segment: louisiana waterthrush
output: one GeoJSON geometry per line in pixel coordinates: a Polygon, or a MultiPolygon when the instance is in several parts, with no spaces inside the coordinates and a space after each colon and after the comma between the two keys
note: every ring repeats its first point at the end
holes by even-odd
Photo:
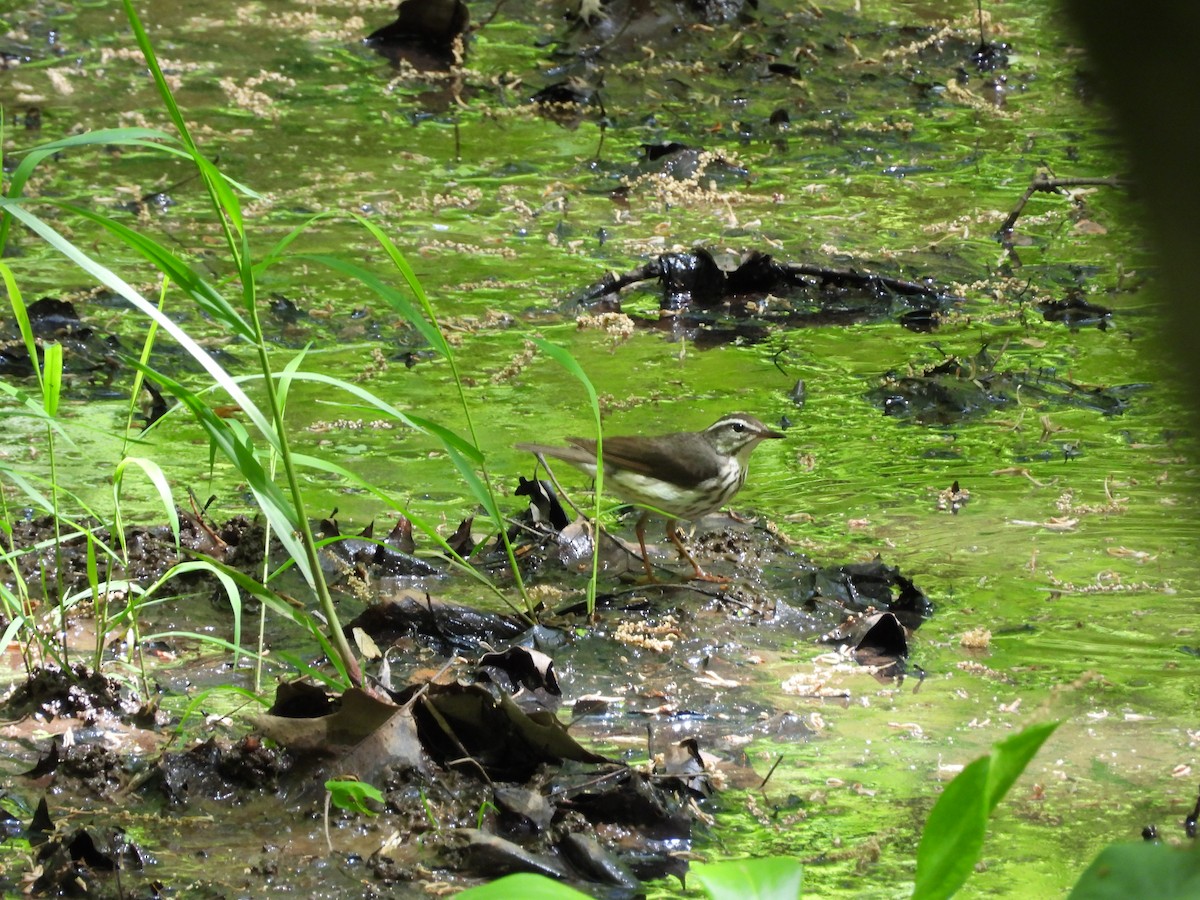
{"type": "MultiPolygon", "coordinates": [[[[637,521],[636,532],[647,576],[655,580],[646,550],[644,530],[652,510],[667,514],[667,535],[695,570],[695,578],[703,580],[724,580],[707,575],[685,547],[676,530],[676,520],[696,520],[719,509],[739,491],[745,482],[750,454],[761,440],[784,438],[752,415],[737,413],[724,416],[703,431],[673,433],[655,436],[612,436],[603,439],[604,488],[623,500],[648,508],[637,521]]],[[[530,443],[516,444],[517,449],[565,461],[594,477],[597,468],[596,441],[568,436],[568,447],[530,443]]]]}

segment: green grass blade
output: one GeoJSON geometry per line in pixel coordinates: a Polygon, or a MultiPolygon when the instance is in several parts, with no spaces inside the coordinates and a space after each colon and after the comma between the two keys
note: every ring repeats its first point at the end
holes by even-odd
{"type": "Polygon", "coordinates": [[[42,392],[43,377],[37,349],[37,343],[23,298],[14,274],[8,265],[0,262],[0,274],[3,278],[10,301],[11,307],[39,386],[39,392],[42,392]]]}
{"type": "Polygon", "coordinates": [[[594,611],[595,606],[599,573],[599,560],[598,535],[604,485],[603,446],[603,433],[600,408],[597,393],[592,382],[578,362],[566,349],[537,337],[531,338],[535,345],[559,364],[581,384],[586,392],[595,423],[596,431],[596,447],[595,452],[597,463],[594,479],[594,501],[593,516],[594,528],[597,532],[592,560],[592,569],[588,586],[587,607],[590,614],[594,611]]]}
{"type": "MultiPolygon", "coordinates": [[[[148,637],[185,637],[203,640],[212,645],[254,656],[253,652],[240,647],[240,627],[241,599],[238,589],[254,597],[281,617],[298,625],[307,633],[313,636],[338,671],[341,682],[333,682],[343,689],[349,685],[349,679],[336,651],[322,632],[319,625],[304,608],[287,602],[271,589],[243,573],[215,560],[206,558],[182,562],[173,567],[146,591],[146,596],[153,594],[172,579],[184,574],[203,571],[216,575],[223,585],[235,615],[235,642],[231,643],[209,635],[200,635],[188,632],[164,632],[148,637]]],[[[323,680],[329,681],[328,676],[321,676],[323,680]]],[[[315,674],[310,667],[307,674],[315,674]]]]}
{"type": "MultiPolygon", "coordinates": [[[[399,271],[428,318],[436,327],[436,322],[432,307],[420,281],[404,256],[385,232],[374,222],[357,214],[352,214],[353,218],[371,233],[376,239],[396,268],[399,271]]],[[[448,346],[442,353],[449,354],[448,346]]]]}
{"type": "Polygon", "coordinates": [[[91,221],[110,232],[127,246],[145,258],[188,294],[201,308],[219,323],[243,339],[253,342],[255,338],[254,330],[220,292],[203,278],[184,260],[175,255],[171,250],[147,236],[103,214],[67,203],[58,203],[58,207],[91,221]]]}
{"type": "Polygon", "coordinates": [[[61,235],[46,222],[19,205],[0,198],[0,208],[4,208],[53,247],[90,275],[128,301],[165,331],[193,357],[247,415],[263,435],[273,443],[278,442],[272,426],[262,413],[228,373],[173,320],[159,311],[156,304],[151,303],[130,285],[106,267],[97,262],[61,235]]]}
{"type": "MultiPolygon", "coordinates": [[[[26,618],[19,613],[20,604],[14,601],[10,603],[7,598],[5,604],[7,608],[6,614],[11,619],[0,638],[0,654],[7,654],[9,648],[26,626],[30,624],[26,618]]],[[[5,591],[6,597],[12,597],[5,591]]]]}
{"type": "Polygon", "coordinates": [[[5,381],[0,380],[0,392],[5,393],[21,404],[22,409],[0,409],[0,417],[27,416],[35,418],[43,425],[52,429],[58,437],[62,438],[68,446],[75,446],[75,443],[58,421],[47,414],[41,399],[36,398],[5,381]]]}
{"type": "Polygon", "coordinates": [[[253,266],[253,273],[256,278],[282,258],[285,250],[317,221],[335,215],[335,213],[323,212],[314,215],[288,233],[267,251],[253,266]]]}
{"type": "Polygon", "coordinates": [[[152,460],[139,457],[126,457],[118,464],[113,477],[114,507],[119,524],[121,504],[120,495],[126,469],[131,465],[139,467],[151,482],[159,496],[170,525],[177,554],[180,549],[180,526],[177,506],[174,500],[173,492],[165,475],[160,466],[152,460]]]}
{"type": "MultiPolygon", "coordinates": [[[[25,474],[4,466],[0,466],[0,473],[21,491],[32,507],[49,516],[54,516],[56,508],[52,498],[40,491],[25,474]]],[[[94,533],[94,529],[85,526],[74,520],[70,514],[59,510],[58,518],[62,524],[72,529],[71,533],[61,533],[57,539],[62,542],[73,540],[90,532],[94,533]]],[[[100,516],[72,492],[59,485],[57,489],[59,494],[70,501],[87,516],[99,520],[100,516]]],[[[22,550],[36,552],[53,547],[56,539],[48,538],[22,550]]],[[[107,544],[98,541],[99,546],[113,559],[119,562],[121,557],[107,544]]],[[[10,553],[0,553],[0,560],[5,560],[20,554],[21,550],[10,553]]]]}
{"type": "Polygon", "coordinates": [[[42,369],[43,406],[49,418],[53,418],[57,416],[63,383],[63,355],[61,343],[53,342],[44,345],[42,369]]]}
{"type": "Polygon", "coordinates": [[[484,461],[483,455],[476,446],[453,431],[431,420],[402,411],[360,385],[318,372],[296,371],[290,375],[291,380],[311,382],[337,388],[363,401],[369,406],[410,427],[436,437],[445,448],[454,450],[475,465],[481,465],[484,461]]]}
{"type": "MultiPolygon", "coordinates": [[[[154,370],[146,369],[147,375],[153,378],[190,410],[209,439],[211,445],[231,462],[245,481],[289,556],[293,557],[310,587],[315,585],[315,575],[295,534],[301,527],[294,508],[263,466],[244,427],[235,420],[222,419],[198,396],[170,378],[154,370]]],[[[132,365],[140,367],[140,363],[131,361],[132,365]]]]}
{"type": "Polygon", "coordinates": [[[408,321],[434,350],[444,357],[450,352],[444,337],[434,324],[401,293],[383,281],[374,273],[360,266],[337,257],[315,254],[301,254],[294,258],[318,263],[352,278],[371,289],[408,321]]]}
{"type": "Polygon", "coordinates": [[[161,99],[170,117],[185,145],[191,152],[197,148],[192,139],[185,119],[175,100],[160,66],[152,44],[144,27],[138,16],[131,0],[123,0],[123,6],[137,43],[142,52],[161,99]]]}

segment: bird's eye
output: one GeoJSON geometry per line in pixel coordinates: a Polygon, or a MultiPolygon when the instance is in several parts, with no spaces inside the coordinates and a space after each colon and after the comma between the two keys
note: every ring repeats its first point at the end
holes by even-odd
{"type": "Polygon", "coordinates": [[[746,425],[742,422],[736,421],[730,424],[734,431],[740,433],[746,431],[746,425]]]}

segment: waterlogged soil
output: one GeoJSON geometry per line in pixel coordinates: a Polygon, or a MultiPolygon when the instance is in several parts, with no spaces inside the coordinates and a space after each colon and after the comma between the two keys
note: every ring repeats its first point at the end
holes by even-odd
{"type": "MultiPolygon", "coordinates": [[[[93,893],[201,896],[288,890],[322,896],[440,893],[518,866],[562,873],[588,889],[678,894],[684,860],[784,854],[803,859],[814,896],[892,897],[910,891],[921,824],[944,782],[992,743],[1035,721],[1063,722],[998,813],[968,896],[1059,896],[1100,848],[1152,824],[1178,841],[1197,785],[1196,465],[1178,393],[1164,367],[1148,257],[1092,75],[1055,12],[1032,2],[975,11],[856,5],[605,3],[580,9],[527,1],[469,5],[466,39],[423,46],[361,44],[393,15],[369,3],[139,6],[196,139],[229,175],[258,192],[243,208],[257,254],[327,210],[260,279],[262,317],[277,369],[303,350],[302,368],[350,379],[400,408],[469,434],[447,367],[404,316],[318,257],[330,253],[401,285],[350,211],[377,222],[412,260],[456,353],[477,439],[512,520],[531,515],[522,479],[543,475],[512,445],[592,433],[582,388],[527,341],[536,334],[568,348],[598,387],[606,430],[617,435],[701,428],[735,409],[752,412],[789,436],[758,449],[735,512],[701,521],[688,541],[700,562],[729,583],[691,582],[660,531],[650,537],[661,585],[638,585],[631,516],[608,511],[595,618],[583,609],[590,531],[538,514],[513,531],[537,615],[527,614],[505,558],[439,445],[397,421],[311,384],[293,383],[287,414],[297,448],[348,467],[380,493],[308,469],[305,486],[320,534],[349,536],[322,556],[376,696],[335,699],[292,683],[298,670],[328,662],[282,606],[266,618],[264,666],[205,639],[254,646],[259,604],[200,573],[139,603],[137,591],[92,595],[87,532],[122,558],[101,576],[147,588],[170,564],[205,553],[255,577],[282,562],[235,472],[210,457],[201,431],[154,385],[129,400],[146,323],[28,232],[16,231],[4,253],[27,302],[38,343],[64,346],[65,393],[55,448],[13,397],[1,440],[9,588],[29,584],[42,634],[115,679],[48,672],[24,688],[22,657],[9,647],[6,889],[52,892],[83,879],[93,893]],[[129,476],[121,484],[123,527],[113,526],[112,473],[124,454],[154,459],[171,483],[182,532],[177,549],[156,491],[129,476]],[[357,774],[386,794],[375,815],[331,810],[326,843],[323,780],[357,774]],[[492,578],[500,595],[443,562],[424,522],[492,578]],[[43,516],[51,458],[70,510],[59,531],[43,516]],[[57,595],[70,596],[65,629],[56,624],[57,595]]],[[[166,124],[121,14],[109,5],[4,4],[5,172],[21,150],[88,129],[166,124]]],[[[236,299],[199,183],[183,163],[147,150],[112,147],[58,154],[27,185],[31,208],[154,298],[155,274],[57,200],[107,213],[169,245],[236,299]]],[[[164,308],[234,373],[250,373],[254,355],[170,291],[164,308]]],[[[6,385],[36,396],[29,348],[6,315],[0,365],[6,385]]],[[[149,363],[197,391],[207,386],[197,364],[160,339],[149,363]]],[[[305,586],[285,571],[275,585],[300,608],[314,606],[305,586]]],[[[572,495],[587,492],[583,476],[556,472],[572,495]]]]}

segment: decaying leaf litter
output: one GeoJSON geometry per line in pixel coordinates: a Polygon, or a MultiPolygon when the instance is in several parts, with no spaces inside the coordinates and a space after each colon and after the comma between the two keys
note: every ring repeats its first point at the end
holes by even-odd
{"type": "MultiPolygon", "coordinates": [[[[601,540],[610,595],[602,598],[597,621],[588,622],[574,602],[586,543],[558,540],[562,528],[546,527],[534,517],[525,525],[522,563],[547,594],[538,626],[515,616],[481,614],[436,599],[451,574],[410,547],[402,523],[380,543],[348,540],[329,545],[327,561],[351,599],[374,598],[351,632],[368,636],[381,656],[374,673],[392,703],[354,694],[336,700],[305,687],[296,687],[313,707],[296,714],[291,685],[259,725],[282,749],[265,748],[256,738],[230,735],[144,765],[108,761],[91,769],[115,774],[76,787],[102,798],[129,788],[189,809],[233,793],[247,803],[287,799],[312,814],[322,774],[387,775],[388,807],[418,833],[427,827],[431,802],[442,830],[458,825],[442,859],[487,876],[522,867],[633,892],[637,878],[680,872],[680,852],[705,814],[692,803],[712,793],[711,747],[749,783],[755,779],[735,749],[748,730],[769,729],[788,738],[804,734],[805,724],[779,709],[744,710],[735,729],[724,726],[725,693],[752,679],[753,656],[789,640],[822,636],[886,671],[907,655],[906,639],[932,608],[908,578],[885,565],[812,565],[761,523],[700,527],[692,545],[734,578],[728,588],[675,584],[650,589],[621,585],[620,572],[631,567],[628,550],[601,540]],[[515,674],[482,651],[526,641],[570,669],[575,699],[570,730],[547,662],[515,674]],[[610,656],[615,649],[647,667],[632,684],[614,685],[602,671],[583,672],[583,658],[610,656]],[[271,731],[277,718],[312,720],[318,738],[271,731]],[[646,843],[614,854],[612,831],[633,828],[646,843]],[[661,756],[657,772],[628,769],[617,757],[661,756]],[[332,745],[348,748],[331,761],[307,757],[332,745]],[[329,738],[345,726],[321,721],[331,717],[354,722],[343,741],[329,738]],[[634,821],[611,817],[613,809],[635,810],[634,821]],[[472,663],[443,668],[452,656],[470,656],[472,663]],[[648,738],[630,723],[653,722],[648,738]],[[512,740],[497,748],[491,740],[501,732],[512,740]]],[[[567,297],[556,314],[621,313],[618,288],[636,281],[659,280],[661,312],[636,321],[701,346],[756,339],[787,329],[881,317],[911,328],[929,328],[978,304],[936,271],[921,274],[928,282],[775,260],[771,253],[743,246],[744,257],[723,269],[705,248],[652,256],[635,278],[608,277],[567,297]]],[[[997,387],[996,359],[984,346],[978,357],[903,376],[882,372],[879,401],[886,412],[930,408],[915,420],[948,423],[1004,401],[1005,393],[1043,386],[1048,404],[1093,396],[1093,410],[1118,415],[1128,389],[1083,385],[1020,371],[997,387]],[[983,394],[962,399],[941,383],[952,378],[983,394]]],[[[533,100],[577,126],[590,115],[609,117],[602,74],[586,49],[595,38],[616,58],[648,45],[664,54],[697,31],[676,32],[673,5],[647,28],[609,30],[621,16],[619,3],[578,18],[568,33],[586,48],[567,53],[568,88],[533,100]]],[[[676,160],[648,174],[597,170],[598,184],[613,183],[613,203],[624,203],[630,191],[654,190],[672,204],[720,193],[704,177],[743,183],[754,174],[719,158],[673,149],[676,160]]],[[[188,551],[229,554],[262,538],[250,519],[219,522],[209,512],[183,511],[194,539],[188,551]]],[[[112,357],[91,349],[73,310],[47,301],[47,334],[79,338],[81,392],[113,379],[112,357]]],[[[429,879],[427,857],[405,858],[394,843],[368,857],[373,874],[384,881],[429,879]]],[[[77,876],[80,859],[95,873],[107,868],[75,836],[47,844],[64,882],[77,876]]],[[[979,55],[964,31],[927,35],[926,50],[957,67],[979,55]]],[[[131,537],[148,547],[146,577],[173,559],[166,532],[143,528],[131,537]]],[[[757,15],[752,4],[709,4],[703,11],[712,21],[687,21],[715,30],[757,15]]],[[[472,535],[470,526],[458,533],[486,569],[504,578],[491,535],[472,535]]],[[[754,77],[794,78],[792,63],[757,60],[754,77]]],[[[131,867],[140,855],[110,835],[106,858],[131,867]]],[[[70,710],[85,724],[92,714],[49,699],[39,715],[50,719],[70,710]]],[[[285,301],[279,308],[302,332],[323,333],[323,323],[290,313],[285,301]]],[[[797,692],[826,697],[820,675],[796,681],[797,692]]],[[[71,770],[53,762],[36,776],[71,782],[71,770]]],[[[155,720],[142,707],[124,715],[125,727],[155,720]]],[[[29,521],[29,547],[47,533],[45,522],[29,521]]],[[[773,114],[766,123],[739,123],[745,127],[792,125],[773,114]]],[[[419,366],[420,346],[398,349],[419,366]]],[[[63,586],[71,576],[59,569],[48,581],[63,586]]],[[[188,647],[178,642],[160,649],[166,655],[188,647]]],[[[540,650],[517,652],[523,666],[540,650]]],[[[451,54],[469,52],[470,38],[451,54]]],[[[76,556],[76,583],[84,567],[76,556]]]]}

